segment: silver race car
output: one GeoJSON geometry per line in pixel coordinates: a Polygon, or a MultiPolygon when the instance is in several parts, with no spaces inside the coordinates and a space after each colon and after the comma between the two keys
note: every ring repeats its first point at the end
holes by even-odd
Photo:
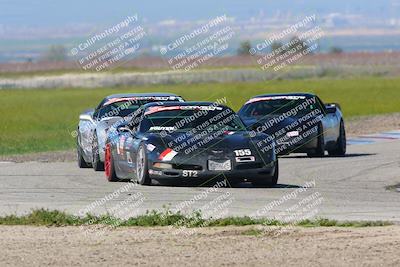
{"type": "Polygon", "coordinates": [[[78,166],[81,168],[86,168],[93,167],[93,169],[97,171],[104,170],[104,159],[105,143],[107,136],[107,132],[110,127],[135,115],[135,112],[140,112],[141,107],[145,104],[153,102],[184,102],[183,97],[168,93],[147,93],[145,94],[117,94],[108,96],[102,100],[98,106],[94,109],[87,110],[81,114],[77,131],[77,146],[78,166]]]}

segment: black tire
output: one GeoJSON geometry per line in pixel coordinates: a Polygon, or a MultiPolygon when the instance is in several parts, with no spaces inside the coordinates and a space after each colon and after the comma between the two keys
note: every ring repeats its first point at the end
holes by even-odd
{"type": "Polygon", "coordinates": [[[308,157],[324,157],[325,153],[325,145],[324,134],[322,124],[319,124],[318,129],[318,139],[317,146],[314,151],[310,152],[307,153],[308,157]]]}
{"type": "Polygon", "coordinates": [[[237,179],[227,178],[228,187],[233,187],[233,188],[241,186],[239,185],[245,180],[241,179],[237,179]]]}
{"type": "Polygon", "coordinates": [[[97,136],[96,132],[93,137],[92,148],[92,166],[95,171],[104,171],[104,162],[100,162],[99,149],[97,136]]]}
{"type": "Polygon", "coordinates": [[[273,176],[268,176],[268,178],[267,179],[259,180],[253,180],[252,183],[255,186],[264,186],[273,187],[277,185],[279,177],[279,164],[278,160],[276,160],[275,167],[275,171],[273,176]]]}
{"type": "Polygon", "coordinates": [[[142,185],[151,185],[152,181],[150,177],[149,178],[148,165],[146,149],[143,143],[139,147],[136,157],[136,172],[138,183],[142,185]]]}
{"type": "Polygon", "coordinates": [[[115,170],[115,168],[110,145],[107,145],[106,147],[105,164],[104,162],[105,169],[105,173],[108,181],[111,182],[117,182],[121,180],[117,177],[115,170]]]}
{"type": "Polygon", "coordinates": [[[84,156],[83,158],[82,148],[80,146],[80,142],[79,129],[78,127],[77,132],[78,132],[77,139],[77,158],[78,167],[81,168],[90,168],[91,166],[91,164],[85,161],[84,156]]]}
{"type": "Polygon", "coordinates": [[[82,151],[79,145],[77,147],[77,155],[78,167],[81,168],[91,168],[91,164],[86,162],[83,157],[82,152],[82,151]]]}
{"type": "Polygon", "coordinates": [[[347,142],[345,129],[343,120],[342,122],[341,120],[340,127],[340,133],[338,139],[336,143],[336,148],[333,150],[329,150],[328,152],[330,156],[345,156],[347,147],[347,142]]]}

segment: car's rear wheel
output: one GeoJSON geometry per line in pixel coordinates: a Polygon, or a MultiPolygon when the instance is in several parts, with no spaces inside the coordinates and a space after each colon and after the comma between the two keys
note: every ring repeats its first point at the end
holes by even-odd
{"type": "Polygon", "coordinates": [[[345,122],[341,121],[340,126],[340,132],[339,137],[336,143],[336,147],[334,150],[330,150],[328,151],[329,155],[334,156],[343,156],[346,154],[347,144],[346,134],[345,130],[344,123],[345,122]]]}
{"type": "Polygon", "coordinates": [[[99,150],[98,139],[96,134],[94,134],[92,146],[92,166],[95,171],[104,171],[104,164],[100,159],[99,150]]]}
{"type": "Polygon", "coordinates": [[[278,159],[275,164],[275,170],[273,176],[268,176],[267,178],[263,179],[261,179],[253,180],[252,183],[254,186],[266,186],[271,187],[276,186],[278,181],[279,175],[279,164],[278,159]]]}
{"type": "Polygon", "coordinates": [[[324,157],[325,153],[325,144],[324,133],[323,129],[322,124],[319,124],[318,128],[317,147],[312,152],[308,152],[307,155],[310,157],[324,157]]]}
{"type": "Polygon", "coordinates": [[[115,182],[119,181],[119,179],[116,174],[113,160],[112,155],[111,149],[111,145],[109,144],[106,145],[105,156],[105,160],[104,164],[105,174],[109,182],[115,182]]]}
{"type": "Polygon", "coordinates": [[[136,171],[138,182],[139,184],[144,185],[151,185],[151,178],[149,177],[148,168],[147,156],[145,147],[142,143],[139,147],[137,154],[136,161],[136,171]]]}

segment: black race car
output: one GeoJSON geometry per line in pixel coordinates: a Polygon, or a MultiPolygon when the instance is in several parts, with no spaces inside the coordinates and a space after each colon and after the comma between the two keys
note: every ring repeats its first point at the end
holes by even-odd
{"type": "Polygon", "coordinates": [[[346,152],[346,134],[344,121],[339,104],[324,104],[317,95],[302,93],[292,93],[290,94],[276,94],[255,96],[245,103],[238,113],[240,117],[249,129],[255,132],[268,133],[270,140],[267,141],[276,143],[276,152],[283,155],[297,152],[306,153],[311,157],[317,157],[324,156],[326,149],[331,156],[343,156],[346,152]]]}
{"type": "Polygon", "coordinates": [[[141,113],[132,118],[129,122],[122,123],[114,129],[110,129],[108,135],[105,158],[105,173],[109,181],[117,181],[121,179],[129,179],[136,180],[143,185],[150,185],[153,179],[174,179],[186,181],[200,181],[223,178],[227,178],[229,182],[236,183],[245,179],[259,185],[276,185],[278,178],[278,162],[273,145],[268,149],[260,149],[257,145],[268,137],[261,132],[251,136],[236,113],[230,108],[213,103],[204,102],[168,103],[151,103],[144,106],[141,113]]]}

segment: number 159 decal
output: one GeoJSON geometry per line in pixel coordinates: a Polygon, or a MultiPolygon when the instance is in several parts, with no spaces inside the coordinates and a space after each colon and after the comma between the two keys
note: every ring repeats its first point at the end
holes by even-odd
{"type": "Polygon", "coordinates": [[[249,149],[242,149],[238,150],[234,150],[235,155],[238,156],[248,156],[252,155],[251,150],[249,149]]]}

